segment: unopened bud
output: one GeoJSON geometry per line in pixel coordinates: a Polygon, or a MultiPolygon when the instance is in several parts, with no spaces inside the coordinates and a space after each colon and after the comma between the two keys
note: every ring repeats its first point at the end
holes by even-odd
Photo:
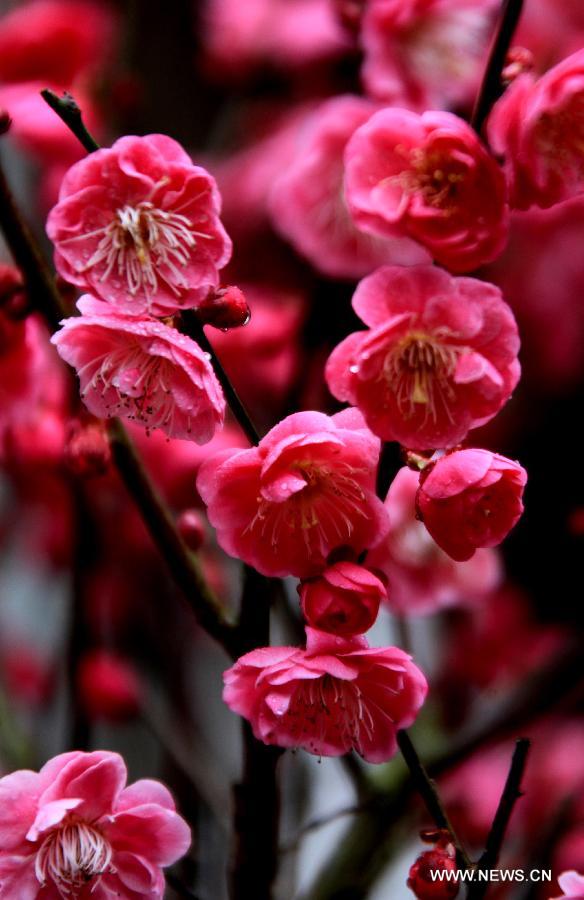
{"type": "Polygon", "coordinates": [[[528,49],[519,46],[511,48],[507,55],[505,65],[502,71],[502,80],[504,84],[508,85],[521,75],[532,71],[534,64],[533,54],[528,49]]]}
{"type": "Polygon", "coordinates": [[[97,420],[87,421],[75,421],[70,424],[64,451],[65,462],[70,471],[78,477],[85,478],[100,476],[106,473],[111,461],[111,453],[108,439],[103,423],[97,420]]]}
{"type": "Polygon", "coordinates": [[[197,315],[201,324],[207,324],[219,329],[225,330],[246,325],[250,318],[250,311],[244,294],[237,286],[227,286],[210,293],[197,308],[197,315]]]}
{"type": "Polygon", "coordinates": [[[194,552],[198,551],[204,542],[205,538],[205,526],[201,516],[197,510],[193,509],[187,509],[181,513],[177,522],[177,526],[180,534],[188,548],[194,552]]]}
{"type": "MultiPolygon", "coordinates": [[[[458,895],[459,888],[458,881],[448,879],[448,874],[456,872],[457,866],[453,848],[449,848],[428,850],[421,854],[410,869],[407,885],[419,900],[450,900],[458,895]],[[441,878],[439,873],[444,873],[441,878]]],[[[453,878],[453,874],[449,876],[453,878]]]]}

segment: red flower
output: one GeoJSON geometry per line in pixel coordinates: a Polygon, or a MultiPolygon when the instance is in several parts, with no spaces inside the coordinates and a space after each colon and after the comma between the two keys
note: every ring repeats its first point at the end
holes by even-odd
{"type": "Polygon", "coordinates": [[[465,272],[493,259],[500,253],[507,239],[508,219],[505,178],[501,169],[466,122],[449,112],[429,111],[420,116],[405,109],[389,108],[376,113],[358,129],[348,143],[345,155],[347,202],[358,226],[372,233],[389,237],[405,235],[417,241],[429,251],[435,261],[456,272],[465,272]]]}
{"type": "Polygon", "coordinates": [[[333,351],[326,368],[327,382],[334,395],[359,407],[372,431],[385,440],[395,440],[412,449],[431,449],[452,446],[461,441],[468,432],[491,419],[507,401],[519,377],[518,349],[519,341],[516,323],[498,288],[485,282],[467,278],[454,278],[436,267],[419,266],[409,268],[383,267],[360,282],[353,299],[353,308],[371,330],[353,333],[333,351]]]}
{"type": "Polygon", "coordinates": [[[184,307],[193,307],[218,285],[219,272],[231,255],[231,243],[219,219],[220,199],[214,180],[205,169],[194,165],[179,144],[164,135],[149,135],[144,137],[123,136],[110,148],[96,151],[72,166],[62,182],[58,203],[48,216],[47,231],[56,248],[55,265],[65,280],[116,306],[118,310],[132,314],[169,315],[184,307]]]}
{"type": "Polygon", "coordinates": [[[376,619],[381,601],[386,598],[386,590],[381,580],[367,569],[351,562],[339,562],[326,569],[320,578],[303,581],[298,589],[301,601],[303,614],[309,625],[319,630],[346,636],[363,633],[372,627],[376,619]]]}
{"type": "Polygon", "coordinates": [[[426,527],[438,545],[455,560],[461,561],[469,559],[478,547],[492,547],[500,544],[523,513],[522,497],[528,474],[519,464],[502,456],[483,449],[464,449],[444,456],[422,475],[416,500],[419,513],[426,527]]]}
{"type": "Polygon", "coordinates": [[[425,678],[406,653],[394,647],[370,648],[362,636],[347,640],[307,628],[307,650],[293,647],[268,647],[252,651],[239,659],[225,674],[224,700],[232,710],[248,719],[258,740],[283,747],[300,747],[313,754],[325,756],[338,756],[355,750],[369,762],[380,763],[392,757],[396,750],[396,731],[411,725],[426,697],[427,685],[425,678]]]}
{"type": "Polygon", "coordinates": [[[489,119],[488,127],[489,139],[495,151],[505,156],[506,172],[510,183],[512,204],[522,210],[534,205],[546,208],[584,192],[584,167],[582,149],[584,138],[584,50],[579,50],[548,71],[537,81],[530,75],[524,75],[517,79],[496,104],[489,119]]]}

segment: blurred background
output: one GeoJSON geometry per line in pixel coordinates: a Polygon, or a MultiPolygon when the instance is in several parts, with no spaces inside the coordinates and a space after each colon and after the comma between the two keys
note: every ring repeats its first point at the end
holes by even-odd
{"type": "MultiPolygon", "coordinates": [[[[48,253],[43,226],[65,172],[85,152],[39,96],[41,87],[74,93],[92,133],[106,145],[122,134],[166,133],[178,140],[217,178],[223,197],[223,219],[235,249],[225,280],[244,289],[251,309],[250,323],[228,333],[207,329],[218,355],[262,430],[296,409],[337,410],[323,380],[324,361],[341,338],[359,326],[349,304],[357,280],[390,257],[393,248],[374,245],[351,225],[342,195],[342,150],[353,129],[382,104],[448,109],[469,116],[498,11],[495,0],[205,0],[132,0],[108,3],[97,0],[0,1],[0,107],[13,121],[0,146],[3,166],[27,220],[48,253]]],[[[475,851],[482,847],[505,779],[514,737],[526,733],[534,742],[523,798],[514,815],[502,863],[523,868],[584,869],[584,672],[574,663],[581,649],[584,507],[581,427],[584,371],[584,198],[546,210],[513,214],[510,242],[500,259],[476,274],[501,286],[521,325],[523,378],[511,401],[490,425],[471,434],[471,442],[519,459],[529,472],[525,516],[500,551],[481,551],[467,564],[448,561],[414,519],[413,496],[396,507],[385,560],[394,599],[377,621],[370,643],[408,645],[431,683],[430,699],[413,733],[424,761],[436,760],[440,789],[464,840],[475,851]]],[[[0,239],[0,773],[36,765],[69,747],[119,750],[128,762],[132,778],[159,775],[171,786],[196,833],[192,851],[174,874],[203,900],[223,900],[232,786],[239,773],[239,721],[221,704],[221,674],[229,660],[194,624],[104,451],[102,436],[90,430],[75,401],[76,385],[52,349],[0,239]]],[[[288,752],[281,764],[283,810],[278,898],[407,900],[406,872],[422,848],[417,832],[428,823],[414,798],[399,795],[405,769],[399,759],[379,768],[288,752]],[[360,791],[364,773],[387,804],[379,808],[360,791]]],[[[217,547],[194,486],[198,466],[215,448],[247,444],[233,422],[212,444],[201,447],[129,426],[149,469],[177,518],[186,512],[209,580],[229,609],[239,603],[240,567],[217,547]]],[[[527,0],[514,44],[527,49],[538,74],[584,44],[584,8],[578,0],[527,0]]],[[[294,581],[273,614],[273,642],[295,642],[300,618],[294,581]]],[[[494,897],[549,898],[553,890],[519,885],[490,891],[494,897]]]]}

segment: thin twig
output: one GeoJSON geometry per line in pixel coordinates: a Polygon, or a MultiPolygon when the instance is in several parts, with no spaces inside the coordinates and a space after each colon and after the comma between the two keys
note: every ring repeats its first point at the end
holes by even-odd
{"type": "Polygon", "coordinates": [[[521,15],[524,0],[504,0],[498,26],[493,41],[484,75],[471,118],[471,125],[479,135],[493,105],[503,92],[502,72],[506,62],[507,54],[521,15]]]}
{"type": "Polygon", "coordinates": [[[86,127],[84,123],[82,113],[73,96],[66,91],[61,98],[48,88],[40,92],[42,97],[80,142],[85,149],[90,153],[100,149],[99,145],[95,140],[86,127]]]}
{"type": "MultiPolygon", "coordinates": [[[[509,822],[517,801],[522,796],[521,789],[521,783],[526,765],[531,742],[527,739],[523,738],[517,741],[510,768],[501,798],[486,842],[485,849],[477,864],[477,872],[492,870],[497,864],[509,822]]],[[[488,881],[473,881],[468,893],[468,900],[482,900],[490,886],[488,881]]]]}
{"type": "Polygon", "coordinates": [[[182,312],[181,318],[184,325],[184,332],[198,343],[201,348],[209,354],[216,375],[221,385],[231,411],[248,439],[252,445],[258,444],[260,440],[260,435],[249,414],[222,365],[194,310],[186,310],[182,312]]]}
{"type": "Polygon", "coordinates": [[[432,781],[418,755],[414,745],[406,731],[398,731],[397,740],[400,750],[412,777],[415,787],[422,799],[430,816],[438,828],[447,830],[451,836],[456,852],[458,864],[462,868],[470,868],[472,864],[452,826],[440,799],[435,783],[432,781]]]}

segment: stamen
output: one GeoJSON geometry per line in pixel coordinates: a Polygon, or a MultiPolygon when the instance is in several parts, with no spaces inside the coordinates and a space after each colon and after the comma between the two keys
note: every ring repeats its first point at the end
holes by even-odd
{"type": "Polygon", "coordinates": [[[422,334],[412,333],[405,338],[386,357],[383,369],[383,374],[394,395],[401,414],[406,418],[410,418],[418,412],[421,405],[425,408],[424,424],[430,416],[435,423],[441,411],[450,417],[449,407],[455,396],[452,381],[458,358],[463,348],[447,344],[437,338],[422,334]]]}
{"type": "Polygon", "coordinates": [[[74,898],[79,896],[80,889],[96,878],[94,886],[102,875],[112,871],[112,847],[97,827],[71,818],[64,824],[48,834],[37,853],[35,863],[35,874],[40,884],[44,887],[52,882],[63,898],[74,898]]]}
{"type": "Polygon", "coordinates": [[[103,268],[100,277],[100,282],[105,282],[113,275],[125,279],[130,295],[144,294],[149,298],[157,291],[160,282],[164,282],[177,297],[189,285],[183,272],[199,239],[211,239],[210,235],[194,230],[191,220],[184,215],[156,208],[151,201],[142,201],[135,206],[127,205],[117,210],[113,222],[81,238],[102,236],[95,251],[86,263],[82,271],[87,271],[99,266],[103,268]]]}

